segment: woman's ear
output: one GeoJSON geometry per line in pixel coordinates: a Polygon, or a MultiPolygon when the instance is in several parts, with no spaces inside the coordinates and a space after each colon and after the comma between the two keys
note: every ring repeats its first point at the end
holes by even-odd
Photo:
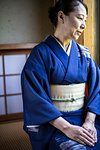
{"type": "Polygon", "coordinates": [[[65,16],[63,12],[61,11],[59,11],[58,14],[58,22],[63,23],[64,23],[64,16],[65,16]]]}

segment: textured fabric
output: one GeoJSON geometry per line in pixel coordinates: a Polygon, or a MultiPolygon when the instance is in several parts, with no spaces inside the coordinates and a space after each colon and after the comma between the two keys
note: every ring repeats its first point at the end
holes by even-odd
{"type": "Polygon", "coordinates": [[[84,107],[84,98],[79,98],[81,99],[70,101],[64,101],[62,100],[60,101],[55,100],[54,99],[53,104],[59,111],[64,112],[68,112],[78,110],[84,107]]]}
{"type": "Polygon", "coordinates": [[[61,150],[86,150],[86,147],[83,145],[71,140],[64,142],[60,144],[60,146],[61,150]]]}
{"type": "Polygon", "coordinates": [[[63,99],[61,100],[67,100],[65,99],[69,100],[73,100],[77,99],[81,97],[84,97],[85,95],[85,83],[80,83],[82,84],[78,84],[64,85],[50,85],[50,89],[52,98],[54,101],[54,99],[59,100],[63,99]]]}
{"type": "Polygon", "coordinates": [[[50,85],[51,94],[52,98],[53,104],[58,110],[62,112],[62,111],[65,112],[73,111],[78,110],[82,108],[83,108],[84,104],[85,90],[85,83],[82,83],[80,84],[63,85],[50,85]]]}
{"type": "Polygon", "coordinates": [[[53,141],[53,144],[50,143],[52,145],[50,146],[49,150],[88,150],[86,149],[86,146],[84,146],[84,145],[80,144],[79,143],[72,140],[67,140],[62,142],[60,141],[60,138],[55,138],[55,141],[53,141]],[[56,141],[57,143],[60,143],[59,145],[57,144],[55,145],[56,141]],[[61,142],[61,143],[60,142],[61,142]]]}
{"type": "MultiPolygon", "coordinates": [[[[67,117],[67,114],[64,114],[55,108],[55,107],[52,102],[52,99],[50,89],[50,84],[67,85],[72,84],[83,83],[87,83],[88,85],[88,96],[86,100],[85,99],[84,111],[84,115],[89,111],[93,112],[98,115],[97,116],[98,118],[96,122],[98,126],[100,125],[99,121],[100,117],[100,72],[98,67],[92,58],[89,51],[86,47],[77,44],[72,39],[72,43],[69,57],[59,44],[52,36],[48,36],[45,40],[35,47],[33,49],[23,69],[21,76],[22,92],[23,98],[24,120],[24,129],[29,135],[33,146],[33,150],[47,150],[48,148],[49,143],[56,129],[52,127],[48,124],[48,122],[59,117],[60,116],[64,117],[64,115],[67,117]],[[37,134],[37,132],[28,131],[27,125],[28,126],[32,126],[35,125],[39,125],[39,129],[37,134]]],[[[73,118],[74,122],[78,118],[73,118]]]]}

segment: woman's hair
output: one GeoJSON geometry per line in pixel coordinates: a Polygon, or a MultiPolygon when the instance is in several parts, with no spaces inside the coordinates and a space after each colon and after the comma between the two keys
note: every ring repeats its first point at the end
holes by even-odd
{"type": "Polygon", "coordinates": [[[48,13],[49,11],[49,17],[51,21],[55,27],[57,26],[58,18],[57,16],[59,11],[64,11],[62,12],[66,15],[69,15],[69,13],[74,11],[76,6],[80,5],[79,4],[78,2],[80,2],[85,8],[88,15],[88,10],[87,5],[82,1],[84,0],[58,0],[56,4],[54,5],[56,6],[50,7],[48,13]]]}

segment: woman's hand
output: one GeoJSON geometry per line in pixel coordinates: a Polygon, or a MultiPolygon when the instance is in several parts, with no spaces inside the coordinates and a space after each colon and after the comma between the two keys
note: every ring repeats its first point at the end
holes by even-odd
{"type": "Polygon", "coordinates": [[[74,125],[72,125],[63,118],[62,117],[58,117],[57,119],[50,121],[51,126],[52,125],[61,131],[68,137],[71,139],[76,141],[84,145],[93,146],[94,146],[95,142],[93,137],[89,131],[82,127],[74,125]]]}
{"type": "Polygon", "coordinates": [[[94,147],[95,141],[93,137],[93,134],[92,136],[90,132],[89,134],[89,131],[82,127],[73,125],[70,125],[69,128],[66,129],[65,127],[65,130],[63,132],[65,135],[73,140],[74,140],[84,145],[87,145],[92,147],[93,145],[94,147]]]}
{"type": "Polygon", "coordinates": [[[81,126],[85,129],[93,136],[95,143],[97,142],[97,132],[95,127],[94,122],[90,121],[87,121],[81,126]]]}

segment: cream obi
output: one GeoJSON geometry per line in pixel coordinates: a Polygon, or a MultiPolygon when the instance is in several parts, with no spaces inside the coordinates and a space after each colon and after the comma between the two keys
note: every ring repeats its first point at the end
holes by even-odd
{"type": "Polygon", "coordinates": [[[81,109],[84,105],[85,89],[85,83],[81,83],[79,84],[63,85],[50,85],[51,94],[52,98],[53,104],[59,111],[66,112],[73,111],[81,109]]]}

